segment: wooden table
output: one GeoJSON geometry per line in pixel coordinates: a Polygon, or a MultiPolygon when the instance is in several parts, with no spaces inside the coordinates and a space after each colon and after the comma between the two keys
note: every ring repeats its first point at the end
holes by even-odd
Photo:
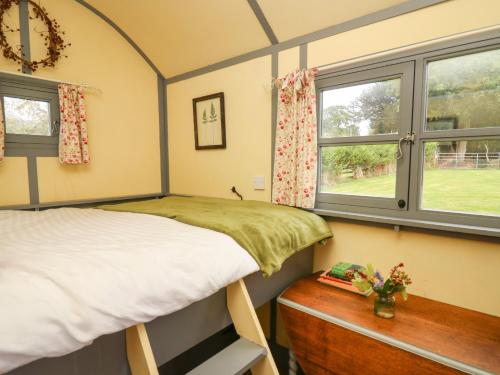
{"type": "Polygon", "coordinates": [[[396,318],[386,320],[373,314],[374,295],[365,297],[316,282],[319,273],[292,284],[280,297],[278,301],[292,348],[301,366],[307,374],[451,374],[455,373],[500,374],[500,318],[416,296],[410,295],[408,301],[396,300],[396,318]]]}

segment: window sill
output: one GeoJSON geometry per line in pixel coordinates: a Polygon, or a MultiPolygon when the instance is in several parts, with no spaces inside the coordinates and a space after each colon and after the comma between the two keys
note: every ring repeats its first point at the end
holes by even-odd
{"type": "Polygon", "coordinates": [[[5,156],[8,157],[36,156],[45,157],[58,157],[58,144],[54,144],[20,143],[14,143],[6,141],[5,144],[5,156]]]}
{"type": "Polygon", "coordinates": [[[396,227],[402,226],[449,232],[451,232],[500,238],[500,230],[498,229],[485,227],[453,224],[415,219],[406,219],[388,216],[359,213],[322,209],[315,209],[311,211],[325,218],[339,218],[362,221],[393,225],[396,227]]]}

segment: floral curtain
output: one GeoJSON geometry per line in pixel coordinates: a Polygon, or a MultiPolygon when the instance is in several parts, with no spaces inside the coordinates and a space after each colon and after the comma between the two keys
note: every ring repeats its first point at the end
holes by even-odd
{"type": "Polygon", "coordinates": [[[317,144],[316,101],[314,80],[318,69],[303,69],[293,71],[285,77],[276,80],[275,84],[278,88],[278,115],[276,133],[272,199],[273,203],[305,208],[314,208],[317,171],[317,144]]]}
{"type": "Polygon", "coordinates": [[[5,129],[3,112],[3,108],[1,100],[0,101],[0,161],[1,163],[4,159],[5,149],[5,129]]]}
{"type": "Polygon", "coordinates": [[[65,84],[59,84],[58,89],[59,93],[60,115],[59,157],[60,164],[88,164],[90,161],[88,145],[88,138],[86,120],[86,114],[84,100],[83,87],[65,84]]]}

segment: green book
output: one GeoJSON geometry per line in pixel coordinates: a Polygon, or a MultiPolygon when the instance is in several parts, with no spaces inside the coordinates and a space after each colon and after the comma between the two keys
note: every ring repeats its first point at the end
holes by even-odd
{"type": "Polygon", "coordinates": [[[352,280],[345,274],[349,271],[361,271],[365,268],[362,266],[345,262],[339,262],[333,266],[330,272],[329,271],[329,276],[349,281],[352,280]]]}

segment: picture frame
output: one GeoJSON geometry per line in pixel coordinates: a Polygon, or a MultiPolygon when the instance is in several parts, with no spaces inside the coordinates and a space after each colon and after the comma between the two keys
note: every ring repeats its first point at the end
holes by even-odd
{"type": "Polygon", "coordinates": [[[218,149],[226,149],[225,116],[224,93],[220,92],[193,99],[194,132],[195,140],[195,150],[218,149]]]}
{"type": "Polygon", "coordinates": [[[436,131],[447,130],[451,130],[458,129],[458,118],[455,116],[450,116],[446,117],[427,117],[426,122],[427,130],[436,131]]]}

